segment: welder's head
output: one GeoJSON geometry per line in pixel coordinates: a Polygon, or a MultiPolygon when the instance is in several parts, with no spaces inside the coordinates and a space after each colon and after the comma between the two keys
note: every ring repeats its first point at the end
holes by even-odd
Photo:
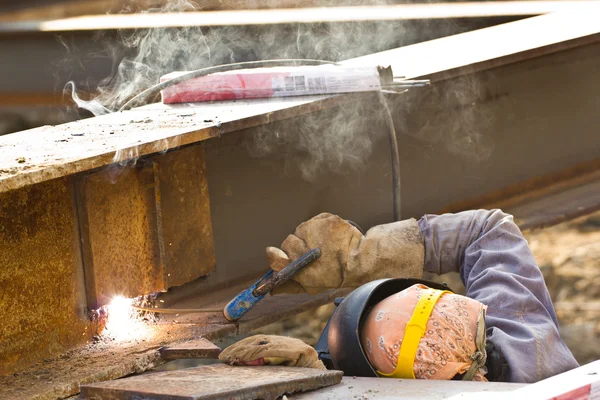
{"type": "MultiPolygon", "coordinates": [[[[360,333],[361,344],[370,363],[380,376],[388,377],[447,380],[466,374],[474,363],[472,356],[478,352],[476,342],[478,325],[483,324],[486,306],[475,300],[445,291],[431,289],[421,284],[416,284],[388,297],[374,305],[370,310],[363,321],[360,333]]],[[[485,380],[478,368],[474,367],[472,380],[485,380]]]]}
{"type": "Polygon", "coordinates": [[[341,370],[348,376],[374,376],[407,379],[445,379],[484,380],[485,350],[485,316],[486,306],[475,300],[452,293],[445,285],[416,279],[383,279],[361,286],[346,297],[337,307],[323,335],[327,337],[327,348],[321,351],[317,346],[319,353],[330,359],[331,367],[341,370]]]}

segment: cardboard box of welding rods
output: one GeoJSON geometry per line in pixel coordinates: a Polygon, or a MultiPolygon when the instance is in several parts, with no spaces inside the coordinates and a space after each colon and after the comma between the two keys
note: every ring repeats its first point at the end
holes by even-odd
{"type": "MultiPolygon", "coordinates": [[[[161,91],[163,104],[228,100],[277,97],[342,93],[380,90],[382,86],[380,75],[377,67],[352,67],[332,65],[317,66],[279,67],[238,70],[212,74],[188,80],[167,88],[161,91]]],[[[174,72],[161,77],[160,81],[164,82],[188,72],[174,72]]]]}

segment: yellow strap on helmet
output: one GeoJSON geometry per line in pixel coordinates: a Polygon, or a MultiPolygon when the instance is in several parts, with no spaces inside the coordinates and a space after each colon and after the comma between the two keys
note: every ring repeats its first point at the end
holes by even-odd
{"type": "Polygon", "coordinates": [[[428,288],[424,293],[418,302],[409,321],[406,326],[404,335],[398,357],[396,368],[392,373],[387,374],[377,371],[380,376],[407,379],[415,379],[413,370],[414,362],[420,341],[425,333],[428,320],[436,303],[443,294],[453,292],[439,290],[428,288]]]}

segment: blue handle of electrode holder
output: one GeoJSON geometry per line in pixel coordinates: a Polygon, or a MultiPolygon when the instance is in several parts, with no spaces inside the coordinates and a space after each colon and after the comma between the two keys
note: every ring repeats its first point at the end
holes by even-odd
{"type": "Polygon", "coordinates": [[[239,319],[244,315],[259,301],[267,294],[256,296],[252,293],[257,287],[261,283],[272,276],[274,270],[270,270],[265,275],[249,288],[241,292],[224,307],[223,313],[225,318],[230,321],[235,321],[239,319]]]}

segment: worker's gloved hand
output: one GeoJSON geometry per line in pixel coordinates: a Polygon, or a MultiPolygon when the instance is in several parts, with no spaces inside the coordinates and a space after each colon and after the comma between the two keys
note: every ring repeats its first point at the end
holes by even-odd
{"type": "Polygon", "coordinates": [[[224,362],[233,365],[279,365],[311,368],[326,369],[324,365],[318,358],[317,352],[310,346],[298,339],[288,337],[272,335],[256,335],[244,339],[228,347],[220,353],[219,359],[224,362]]]}
{"type": "Polygon", "coordinates": [[[298,293],[307,292],[314,294],[333,288],[354,288],[373,280],[384,278],[421,278],[424,262],[424,246],[420,229],[414,219],[376,226],[372,228],[364,235],[355,227],[340,217],[327,213],[323,213],[296,227],[295,233],[288,236],[279,249],[275,247],[267,247],[266,252],[272,270],[279,271],[311,249],[321,248],[321,257],[298,273],[289,281],[274,290],[271,294],[282,293],[298,293]]]}

